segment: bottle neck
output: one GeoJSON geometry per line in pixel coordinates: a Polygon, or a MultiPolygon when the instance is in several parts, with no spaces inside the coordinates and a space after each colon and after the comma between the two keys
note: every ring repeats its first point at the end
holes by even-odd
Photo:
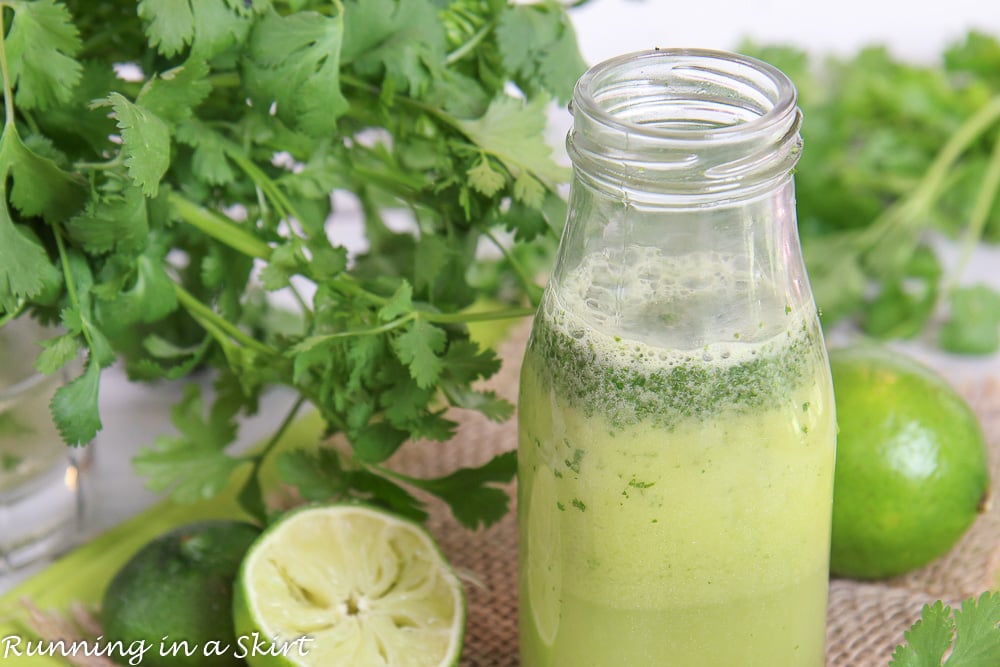
{"type": "Polygon", "coordinates": [[[814,310],[797,237],[792,170],[799,153],[799,114],[791,81],[772,67],[741,56],[705,51],[658,51],[615,59],[594,68],[579,81],[573,101],[574,127],[567,142],[575,169],[568,218],[546,304],[576,313],[587,326],[657,347],[694,350],[717,342],[758,344],[785,333],[793,321],[812,321],[814,310]]]}
{"type": "Polygon", "coordinates": [[[753,198],[780,187],[790,174],[802,149],[799,134],[801,115],[797,107],[795,87],[783,73],[764,63],[741,55],[705,50],[659,50],[615,58],[589,70],[577,83],[572,103],[574,122],[566,143],[578,180],[632,202],[664,207],[696,207],[753,198]]]}

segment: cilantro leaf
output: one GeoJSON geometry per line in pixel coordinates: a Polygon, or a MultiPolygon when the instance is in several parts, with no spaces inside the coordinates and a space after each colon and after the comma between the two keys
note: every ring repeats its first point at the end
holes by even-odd
{"type": "Polygon", "coordinates": [[[320,447],[314,452],[297,450],[281,453],[276,460],[276,468],[283,481],[297,488],[304,499],[308,501],[323,501],[342,498],[349,486],[347,476],[341,465],[339,456],[335,451],[327,447],[320,447]]]}
{"type": "Polygon", "coordinates": [[[952,292],[950,302],[951,312],[950,317],[941,328],[939,342],[942,348],[948,351],[961,354],[989,354],[996,351],[1000,345],[1000,294],[988,286],[977,285],[958,289],[952,292]]]}
{"type": "Polygon", "coordinates": [[[497,40],[505,66],[515,73],[515,80],[526,90],[549,90],[563,103],[567,103],[571,97],[575,82],[586,69],[586,64],[580,56],[575,36],[567,17],[557,6],[539,3],[535,4],[508,6],[502,15],[497,30],[497,40]]]}
{"type": "Polygon", "coordinates": [[[492,376],[501,368],[501,362],[495,351],[491,349],[480,349],[479,343],[469,340],[459,340],[451,343],[443,359],[445,367],[443,377],[459,383],[467,383],[492,376]]]}
{"type": "Polygon", "coordinates": [[[82,334],[87,340],[91,357],[90,361],[95,362],[102,368],[111,365],[115,359],[115,351],[107,337],[95,321],[93,299],[95,293],[93,272],[89,263],[82,253],[69,248],[65,262],[69,269],[67,281],[75,285],[76,298],[71,301],[72,305],[64,309],[61,314],[64,326],[73,333],[82,334]]]}
{"type": "Polygon", "coordinates": [[[65,226],[70,238],[94,254],[104,254],[116,249],[130,254],[142,249],[143,244],[147,242],[149,230],[146,201],[139,187],[128,187],[119,192],[100,198],[92,198],[83,211],[69,220],[65,226]]]}
{"type": "Polygon", "coordinates": [[[211,185],[224,185],[232,182],[235,178],[235,174],[226,153],[226,142],[224,138],[205,124],[194,120],[177,125],[175,136],[178,141],[194,148],[194,152],[191,163],[192,171],[197,178],[211,185]]]}
{"type": "Polygon", "coordinates": [[[194,40],[195,22],[194,13],[188,0],[140,0],[138,4],[138,16],[147,22],[146,29],[150,44],[166,56],[174,56],[194,40]]]}
{"type": "Polygon", "coordinates": [[[404,488],[389,479],[366,470],[352,471],[350,479],[352,488],[361,493],[352,494],[362,499],[387,508],[403,516],[419,522],[425,521],[429,516],[423,508],[423,504],[404,488]]]}
{"type": "Polygon", "coordinates": [[[51,401],[50,406],[54,421],[64,441],[72,445],[83,445],[91,441],[103,426],[99,415],[98,400],[101,366],[93,356],[88,363],[84,372],[74,380],[58,388],[51,401]]]}
{"type": "Polygon", "coordinates": [[[863,325],[866,332],[874,336],[885,338],[908,338],[916,335],[923,329],[931,315],[938,299],[938,283],[942,274],[941,266],[934,252],[928,246],[919,246],[904,264],[901,275],[894,278],[886,278],[877,297],[865,304],[863,325]]]}
{"type": "MultiPolygon", "coordinates": [[[[552,149],[544,139],[543,133],[546,126],[546,114],[547,98],[541,95],[526,103],[503,93],[493,100],[483,116],[477,119],[457,121],[463,132],[477,144],[499,160],[517,178],[524,174],[552,188],[568,179],[568,170],[556,164],[552,157],[552,149]]],[[[521,186],[522,196],[518,199],[534,201],[535,186],[524,180],[521,186]]]]}
{"type": "Polygon", "coordinates": [[[5,166],[9,168],[13,183],[10,194],[10,201],[22,214],[29,217],[42,215],[48,222],[59,222],[75,212],[83,205],[85,194],[85,184],[81,179],[62,170],[53,161],[30,150],[21,140],[15,126],[6,127],[0,140],[0,170],[5,166]]]}
{"type": "Polygon", "coordinates": [[[6,40],[7,62],[17,105],[25,109],[44,109],[69,101],[81,76],[82,65],[74,58],[82,47],[79,34],[66,7],[52,0],[36,0],[32,2],[13,2],[14,14],[6,40]]]}
{"type": "Polygon", "coordinates": [[[522,172],[516,178],[514,184],[513,192],[515,199],[525,204],[531,208],[537,210],[541,209],[544,201],[545,191],[541,183],[526,172],[522,172]]]}
{"type": "Polygon", "coordinates": [[[409,428],[420,418],[425,408],[433,395],[432,388],[420,388],[412,378],[403,377],[379,396],[379,405],[383,408],[386,419],[392,424],[400,428],[409,428]]]}
{"type": "Polygon", "coordinates": [[[941,667],[945,654],[952,648],[951,654],[944,663],[944,667],[992,667],[1000,662],[1000,593],[986,592],[977,599],[973,597],[963,602],[961,609],[952,614],[952,609],[939,601],[923,607],[920,619],[904,634],[907,643],[897,646],[893,654],[889,667],[941,667]]]}
{"type": "Polygon", "coordinates": [[[211,93],[212,87],[207,78],[210,71],[208,66],[203,60],[190,59],[182,65],[158,74],[144,86],[136,100],[136,104],[147,110],[163,121],[172,124],[177,124],[190,118],[194,110],[211,93]]]}
{"type": "Polygon", "coordinates": [[[466,171],[469,178],[469,185],[486,196],[492,196],[499,192],[506,184],[506,179],[504,175],[491,167],[487,159],[483,156],[476,166],[466,171]]]}
{"type": "Polygon", "coordinates": [[[989,667],[1000,663],[1000,592],[984,592],[978,599],[972,598],[962,603],[961,609],[955,611],[956,640],[952,653],[946,665],[950,667],[989,667]]]}
{"type": "MultiPolygon", "coordinates": [[[[469,342],[466,324],[483,319],[465,310],[484,294],[512,304],[537,297],[525,276],[537,273],[552,250],[553,204],[568,172],[555,167],[544,141],[547,95],[559,97],[579,59],[565,9],[553,2],[507,15],[507,2],[488,0],[447,4],[438,0],[252,0],[138,0],[129,12],[118,3],[44,0],[9,0],[0,31],[13,77],[4,82],[8,112],[0,143],[0,303],[4,316],[25,312],[64,323],[66,334],[44,342],[37,367],[56,372],[88,350],[86,370],[59,392],[52,408],[67,438],[84,439],[101,427],[97,406],[100,369],[120,358],[132,380],[176,379],[202,367],[214,368],[226,381],[206,416],[200,396],[187,389],[173,416],[179,433],[158,440],[135,460],[151,486],[184,501],[213,495],[244,462],[254,469],[237,493],[243,508],[263,516],[262,466],[278,460],[257,452],[238,458],[226,452],[238,414],[256,411],[261,392],[273,383],[291,387],[317,407],[329,430],[348,437],[353,449],[338,460],[300,455],[283,460],[308,497],[330,494],[376,503],[420,520],[427,514],[406,480],[376,466],[410,439],[451,439],[458,425],[447,416],[453,406],[476,409],[497,420],[510,413],[509,403],[471,386],[498,369],[496,355],[469,342]],[[341,203],[330,192],[350,194],[360,202],[369,250],[350,257],[329,217],[341,203]],[[477,254],[484,232],[502,224],[517,232],[502,261],[481,263],[477,254]],[[297,313],[277,307],[265,290],[289,287],[297,313]],[[412,211],[418,234],[397,227],[389,209],[412,211]],[[123,63],[135,68],[138,77],[118,77],[123,63]],[[504,95],[518,86],[526,101],[504,95]],[[312,298],[297,289],[311,282],[312,298]]],[[[508,500],[482,473],[478,479],[456,476],[436,486],[457,508],[466,489],[472,502],[464,521],[492,520],[508,500]]]]}
{"type": "Polygon", "coordinates": [[[969,72],[979,76],[991,79],[996,83],[1000,83],[1000,42],[994,37],[985,33],[973,30],[966,35],[964,42],[948,47],[944,54],[944,63],[949,71],[969,72]]]}
{"type": "Polygon", "coordinates": [[[260,278],[265,289],[269,291],[278,290],[288,286],[291,277],[301,271],[302,259],[295,243],[285,243],[275,248],[270,257],[267,266],[260,272],[260,278]]]}
{"type": "Polygon", "coordinates": [[[160,181],[170,165],[170,134],[168,126],[158,117],[150,111],[127,100],[124,96],[116,92],[110,94],[107,98],[113,108],[121,134],[126,165],[130,176],[148,197],[155,197],[158,191],[160,181]]]}
{"type": "Polygon", "coordinates": [[[158,379],[177,380],[188,376],[204,363],[206,355],[210,348],[212,340],[210,336],[206,336],[200,344],[185,348],[180,348],[154,335],[149,335],[142,342],[142,348],[151,355],[151,358],[143,358],[130,365],[128,369],[130,376],[141,379],[158,379]],[[154,359],[167,359],[176,363],[166,365],[158,364],[154,359]]]}
{"type": "Polygon", "coordinates": [[[4,184],[0,181],[0,309],[9,312],[15,310],[20,300],[37,296],[46,286],[59,280],[59,274],[53,266],[48,254],[28,228],[15,224],[6,206],[4,184]]]}
{"type": "Polygon", "coordinates": [[[521,248],[527,250],[544,251],[537,243],[534,247],[529,243],[540,237],[549,236],[552,241],[558,237],[567,215],[565,202],[556,194],[550,191],[545,196],[542,207],[538,209],[534,209],[519,201],[513,201],[508,209],[498,216],[497,221],[515,234],[515,241],[519,243],[511,250],[515,253],[522,252],[521,248]]]}
{"type": "Polygon", "coordinates": [[[347,384],[348,389],[361,390],[365,384],[373,381],[381,360],[386,350],[385,340],[382,336],[372,335],[366,335],[359,338],[350,346],[346,356],[350,370],[350,374],[347,384]]]}
{"type": "Polygon", "coordinates": [[[509,503],[509,498],[503,490],[490,485],[510,482],[516,473],[517,461],[516,451],[509,451],[495,457],[481,467],[461,469],[445,477],[425,480],[407,478],[408,482],[437,496],[449,504],[453,514],[464,526],[471,529],[491,525],[502,518],[506,513],[509,503]]]}
{"type": "Polygon", "coordinates": [[[403,280],[391,298],[379,311],[378,315],[380,320],[387,322],[405,315],[413,310],[413,304],[412,299],[413,293],[413,289],[409,281],[403,280]]]}
{"type": "Polygon", "coordinates": [[[908,643],[897,647],[893,654],[889,667],[926,667],[931,665],[939,667],[945,653],[951,645],[955,627],[951,615],[951,608],[944,605],[940,600],[933,605],[924,605],[920,619],[904,635],[908,643]]]}
{"type": "Polygon", "coordinates": [[[101,324],[111,330],[117,330],[134,323],[151,323],[161,319],[175,310],[178,304],[173,282],[159,259],[147,253],[137,257],[135,265],[135,281],[132,286],[120,292],[114,299],[100,302],[98,308],[101,324]]]}
{"type": "Polygon", "coordinates": [[[418,241],[414,256],[413,282],[415,291],[421,294],[423,299],[442,309],[457,309],[470,305],[476,297],[476,291],[469,285],[466,273],[474,248],[467,246],[463,247],[439,235],[425,234],[418,241]]]}
{"type": "Polygon", "coordinates": [[[319,136],[335,131],[339,117],[347,111],[348,103],[340,90],[340,54],[344,31],[343,16],[328,17],[314,12],[301,12],[287,16],[270,13],[256,23],[249,39],[249,58],[245,64],[247,84],[255,99],[266,108],[275,102],[278,117],[312,135],[319,136]]]}
{"type": "Polygon", "coordinates": [[[428,0],[350,0],[345,3],[344,61],[365,76],[373,76],[385,69],[385,83],[392,88],[419,96],[429,85],[436,72],[432,69],[445,58],[445,33],[436,7],[428,0]]]}
{"type": "Polygon", "coordinates": [[[236,433],[233,405],[220,397],[213,405],[207,417],[203,413],[201,389],[197,384],[185,385],[183,400],[172,410],[172,420],[180,434],[176,436],[157,437],[154,447],[144,449],[132,460],[137,472],[147,478],[146,484],[151,491],[162,492],[172,488],[172,497],[181,502],[190,502],[213,497],[225,487],[231,474],[243,461],[226,454],[225,447],[235,439],[236,433]]]}
{"type": "Polygon", "coordinates": [[[191,0],[191,6],[194,19],[195,30],[192,45],[192,54],[204,59],[210,59],[224,52],[234,45],[244,43],[253,24],[253,14],[265,12],[269,7],[268,0],[257,0],[248,3],[244,0],[191,0]]]}
{"type": "Polygon", "coordinates": [[[384,422],[379,422],[365,427],[352,437],[351,441],[355,457],[360,461],[366,463],[379,463],[392,456],[409,437],[409,433],[384,422]]]}
{"type": "Polygon", "coordinates": [[[477,391],[458,385],[451,385],[445,382],[444,389],[450,402],[455,406],[478,411],[492,421],[497,422],[504,422],[512,416],[514,407],[510,402],[500,397],[493,391],[477,391]]]}
{"type": "Polygon", "coordinates": [[[338,454],[330,448],[321,447],[313,452],[298,450],[283,453],[277,458],[276,466],[283,481],[297,488],[304,499],[315,502],[338,500],[349,497],[375,503],[416,521],[424,521],[428,516],[421,502],[396,483],[382,476],[365,469],[345,469],[342,465],[338,454]]]}
{"type": "Polygon", "coordinates": [[[425,405],[425,413],[410,423],[409,427],[414,439],[420,438],[438,442],[446,442],[450,440],[456,435],[458,427],[457,423],[444,417],[447,409],[443,409],[427,414],[425,405]]]}
{"type": "Polygon", "coordinates": [[[481,351],[476,343],[466,340],[452,342],[443,358],[444,368],[439,382],[442,389],[451,404],[458,407],[479,411],[491,420],[499,422],[506,420],[513,414],[513,405],[492,391],[477,391],[467,385],[478,379],[490,377],[500,369],[500,361],[493,350],[481,351]]]}
{"type": "Polygon", "coordinates": [[[803,240],[803,255],[809,270],[810,281],[816,304],[822,313],[824,322],[834,322],[849,313],[856,311],[864,302],[865,293],[869,283],[857,257],[853,256],[848,248],[851,238],[845,234],[834,239],[830,238],[803,240]]]}
{"type": "Polygon", "coordinates": [[[430,387],[435,383],[443,368],[442,358],[438,356],[444,349],[448,340],[445,331],[423,319],[416,319],[405,332],[394,338],[393,345],[399,359],[409,367],[411,375],[421,388],[430,387]]]}
{"type": "Polygon", "coordinates": [[[347,249],[341,246],[331,246],[325,237],[321,243],[309,243],[309,251],[311,255],[308,274],[317,280],[332,280],[344,272],[348,267],[348,258],[347,249]]]}
{"type": "Polygon", "coordinates": [[[43,349],[36,359],[34,367],[38,372],[48,375],[56,372],[64,367],[80,353],[80,346],[77,336],[72,333],[67,333],[39,342],[43,349]]]}

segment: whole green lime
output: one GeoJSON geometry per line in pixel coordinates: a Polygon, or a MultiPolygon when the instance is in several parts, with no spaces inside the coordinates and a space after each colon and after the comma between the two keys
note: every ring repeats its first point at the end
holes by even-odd
{"type": "Polygon", "coordinates": [[[831,560],[831,573],[840,576],[864,579],[888,578],[923,566],[947,552],[966,531],[986,504],[989,482],[986,446],[978,419],[964,399],[937,373],[900,353],[872,343],[830,352],[839,430],[835,481],[831,560]]]}
{"type": "Polygon", "coordinates": [[[179,528],[154,539],[133,556],[109,583],[103,598],[101,614],[105,636],[112,640],[122,640],[128,645],[141,641],[149,648],[141,663],[150,667],[196,666],[223,667],[244,665],[236,656],[237,648],[231,612],[234,580],[247,549],[260,533],[259,528],[247,523],[220,520],[194,523],[179,528]]]}

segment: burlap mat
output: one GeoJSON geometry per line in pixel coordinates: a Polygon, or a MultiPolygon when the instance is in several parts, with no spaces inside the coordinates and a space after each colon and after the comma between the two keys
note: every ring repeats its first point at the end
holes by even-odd
{"type": "MultiPolygon", "coordinates": [[[[981,516],[959,544],[947,555],[926,568],[890,581],[875,583],[834,580],[831,585],[827,635],[827,667],[886,667],[896,645],[903,641],[903,633],[919,617],[922,606],[940,598],[952,604],[995,587],[1000,566],[1000,500],[994,500],[992,510],[981,516]]],[[[489,529],[471,532],[458,525],[442,504],[429,501],[433,511],[429,524],[453,564],[467,577],[468,623],[462,665],[469,667],[515,667],[519,666],[517,632],[517,531],[514,511],[489,529]]],[[[476,414],[461,414],[458,438],[448,443],[413,443],[401,449],[390,465],[420,475],[442,475],[460,466],[479,465],[495,455],[517,447],[516,419],[497,425],[476,414]]],[[[982,420],[990,445],[994,499],[1000,499],[1000,384],[994,380],[963,391],[982,420]]],[[[505,365],[489,385],[511,401],[515,401],[520,359],[528,328],[522,328],[500,349],[505,365]]]]}

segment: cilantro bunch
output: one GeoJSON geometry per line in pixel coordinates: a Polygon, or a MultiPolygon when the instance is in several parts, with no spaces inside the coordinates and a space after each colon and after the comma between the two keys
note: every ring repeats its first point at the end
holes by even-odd
{"type": "Polygon", "coordinates": [[[848,58],[812,58],[800,49],[744,44],[744,50],[778,66],[796,82],[803,119],[804,148],[796,176],[798,219],[809,276],[826,325],[848,318],[875,337],[902,339],[926,334],[947,350],[964,353],[992,353],[1000,347],[1000,294],[986,286],[958,286],[974,244],[1000,241],[1000,42],[994,36],[973,32],[946,50],[939,64],[919,65],[899,61],[884,47],[869,47],[848,58]],[[957,264],[946,272],[929,242],[931,231],[958,238],[961,247],[957,264]]]}
{"type": "Polygon", "coordinates": [[[495,420],[508,418],[512,406],[474,384],[499,369],[496,355],[472,342],[469,323],[529,315],[539,295],[532,259],[552,247],[566,209],[555,188],[568,176],[554,162],[542,137],[549,101],[566,102],[584,66],[564,7],[553,1],[515,5],[493,0],[0,0],[0,59],[5,117],[0,142],[0,325],[26,315],[63,326],[65,333],[46,341],[36,367],[48,374],[83,356],[84,372],[56,393],[52,416],[68,444],[86,443],[101,429],[98,401],[102,370],[120,358],[132,380],[178,379],[203,368],[214,369],[215,385],[207,397],[192,383],[173,412],[179,435],[161,438],[134,461],[150,486],[183,500],[213,496],[239,468],[253,468],[240,499],[259,518],[265,515],[258,473],[269,450],[246,456],[229,452],[241,416],[254,412],[266,387],[291,386],[300,396],[272,443],[304,404],[315,405],[331,432],[345,435],[350,452],[284,453],[277,468],[309,498],[361,497],[419,519],[426,514],[411,490],[420,488],[450,502],[457,518],[470,528],[502,517],[508,498],[493,485],[513,477],[513,454],[440,479],[405,478],[382,464],[411,437],[446,441],[456,432],[448,408],[476,409],[495,420]],[[368,251],[349,258],[331,216],[333,191],[350,192],[363,210],[368,251]],[[289,292],[298,306],[289,316],[277,310],[268,292],[289,292]],[[401,231],[384,221],[389,209],[408,211],[413,228],[401,231]],[[476,249],[483,243],[497,247],[500,261],[480,260],[476,249]],[[474,308],[487,296],[493,306],[474,308]]]}

